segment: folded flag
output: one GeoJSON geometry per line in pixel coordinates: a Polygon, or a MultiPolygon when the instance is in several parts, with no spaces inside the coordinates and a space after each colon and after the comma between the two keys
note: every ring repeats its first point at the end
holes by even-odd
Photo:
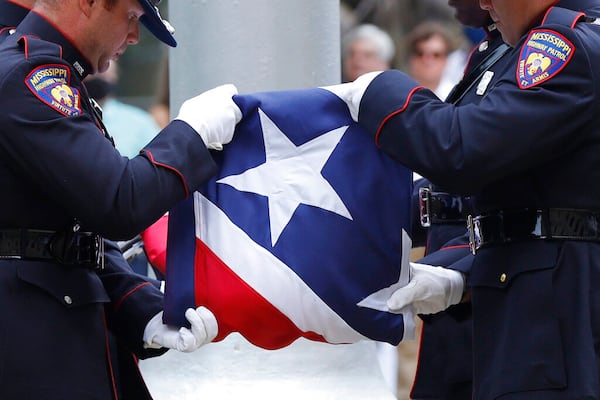
{"type": "Polygon", "coordinates": [[[282,348],[301,337],[336,344],[373,340],[395,344],[415,334],[411,310],[397,314],[391,313],[385,304],[392,292],[407,283],[410,240],[406,234],[409,227],[412,173],[381,153],[367,134],[352,120],[346,104],[332,92],[322,88],[237,95],[234,99],[242,111],[243,119],[237,126],[233,141],[214,156],[220,169],[216,177],[169,213],[165,306],[165,323],[185,326],[185,308],[205,305],[214,313],[219,323],[218,341],[237,331],[253,344],[266,349],[282,348]]]}

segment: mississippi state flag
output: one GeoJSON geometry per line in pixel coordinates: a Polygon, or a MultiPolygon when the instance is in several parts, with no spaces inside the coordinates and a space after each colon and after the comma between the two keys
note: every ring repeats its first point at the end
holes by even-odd
{"type": "Polygon", "coordinates": [[[391,313],[385,304],[391,293],[408,281],[408,261],[410,242],[407,235],[412,187],[411,172],[394,162],[378,150],[369,136],[351,118],[346,104],[332,92],[322,88],[241,95],[234,98],[243,113],[243,119],[237,126],[233,141],[214,156],[220,168],[216,177],[170,212],[168,232],[165,309],[165,322],[174,325],[188,325],[183,315],[186,308],[204,305],[215,314],[219,325],[218,341],[237,331],[253,344],[266,349],[281,348],[302,337],[312,340],[338,344],[372,340],[396,344],[414,334],[413,318],[409,310],[400,314],[391,313]]]}

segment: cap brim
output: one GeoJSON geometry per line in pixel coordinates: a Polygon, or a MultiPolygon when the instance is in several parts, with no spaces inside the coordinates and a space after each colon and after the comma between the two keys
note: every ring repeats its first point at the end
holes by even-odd
{"type": "Polygon", "coordinates": [[[176,47],[177,43],[174,37],[166,27],[161,17],[157,13],[154,7],[148,0],[139,0],[145,12],[140,18],[140,22],[159,40],[172,47],[176,47]]]}

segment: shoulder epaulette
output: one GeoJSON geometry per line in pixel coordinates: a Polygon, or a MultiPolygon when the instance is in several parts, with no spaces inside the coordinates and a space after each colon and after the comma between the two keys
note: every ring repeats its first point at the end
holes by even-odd
{"type": "Polygon", "coordinates": [[[586,17],[585,13],[559,7],[551,7],[547,12],[542,22],[541,26],[558,25],[569,26],[567,27],[573,28],[578,22],[582,22],[586,21],[586,17]]]}
{"type": "Polygon", "coordinates": [[[62,48],[60,45],[42,40],[34,36],[24,35],[18,38],[18,42],[22,47],[25,53],[26,59],[34,56],[50,56],[62,58],[62,48]]]}

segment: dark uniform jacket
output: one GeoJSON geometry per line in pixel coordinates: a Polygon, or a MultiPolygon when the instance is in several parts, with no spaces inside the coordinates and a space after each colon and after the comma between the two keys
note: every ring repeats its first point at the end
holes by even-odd
{"type": "MultiPolygon", "coordinates": [[[[454,305],[448,310],[432,315],[421,316],[423,323],[416,374],[411,394],[412,399],[470,400],[472,396],[472,353],[471,346],[472,336],[470,303],[454,305]]],[[[468,104],[477,104],[488,91],[484,90],[493,83],[506,67],[507,57],[503,57],[510,49],[502,40],[501,36],[491,22],[486,28],[487,38],[473,49],[468,61],[463,79],[453,90],[445,101],[461,106],[468,104]]],[[[443,211],[438,216],[432,215],[431,225],[427,230],[426,257],[418,262],[439,266],[447,266],[464,257],[469,257],[470,250],[464,238],[466,227],[466,217],[460,222],[445,221],[443,211]]],[[[456,203],[451,218],[464,215],[463,207],[470,209],[469,198],[444,194],[444,197],[456,203]]],[[[423,183],[431,188],[433,192],[445,192],[440,188],[432,185],[423,178],[423,183]]]]}
{"type": "MultiPolygon", "coordinates": [[[[0,115],[0,183],[2,187],[0,229],[35,229],[63,231],[78,221],[82,231],[91,231],[117,241],[134,236],[195,189],[214,173],[214,163],[200,137],[186,123],[174,121],[132,160],[120,156],[103,133],[101,124],[94,113],[81,81],[91,69],[88,62],[56,29],[35,13],[30,13],[13,34],[0,45],[0,101],[3,111],[0,115]]],[[[146,324],[162,307],[162,296],[154,283],[131,272],[115,244],[106,240],[105,268],[101,271],[67,265],[52,260],[3,259],[0,263],[0,399],[85,399],[150,398],[145,386],[121,389],[118,382],[124,371],[115,371],[116,366],[109,356],[110,331],[127,351],[118,353],[127,357],[147,357],[158,353],[143,349],[142,335],[146,324]]],[[[136,363],[130,363],[120,368],[127,369],[136,363]]]]}
{"type": "MultiPolygon", "coordinates": [[[[585,19],[578,12],[553,7],[521,40],[508,56],[512,60],[489,88],[479,103],[460,107],[444,104],[410,78],[397,71],[385,71],[370,84],[361,100],[359,123],[372,134],[383,151],[436,184],[456,193],[472,195],[477,213],[495,215],[500,210],[573,209],[600,213],[600,191],[590,184],[600,178],[599,152],[600,148],[600,46],[600,26],[585,19]]],[[[476,399],[563,399],[600,398],[600,359],[597,345],[600,334],[600,244],[595,240],[567,240],[554,238],[512,241],[482,247],[468,265],[473,307],[474,391],[476,399]]],[[[507,229],[517,229],[514,223],[507,229]]]]}

